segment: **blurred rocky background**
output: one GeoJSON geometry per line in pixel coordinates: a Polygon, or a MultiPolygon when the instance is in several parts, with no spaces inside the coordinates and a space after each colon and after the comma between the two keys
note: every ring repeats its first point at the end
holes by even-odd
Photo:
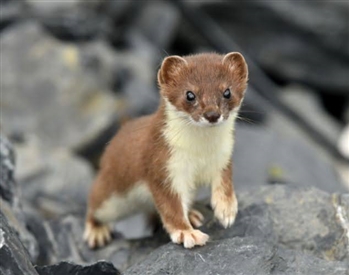
{"type": "Polygon", "coordinates": [[[0,150],[1,155],[0,210],[0,274],[143,274],[349,274],[349,4],[344,1],[289,1],[160,1],[74,0],[64,1],[0,0],[1,129],[0,150]],[[161,228],[154,231],[148,228],[142,216],[138,215],[115,225],[117,236],[111,245],[91,252],[81,240],[87,195],[98,166],[98,159],[105,145],[125,120],[155,111],[158,103],[156,73],[163,58],[172,54],[183,55],[205,51],[238,51],[242,51],[249,61],[251,71],[250,82],[236,131],[236,144],[234,152],[234,179],[240,204],[240,210],[235,226],[225,231],[213,220],[206,189],[200,193],[198,206],[207,216],[203,231],[210,233],[211,241],[207,246],[190,250],[171,244],[161,228]]]}

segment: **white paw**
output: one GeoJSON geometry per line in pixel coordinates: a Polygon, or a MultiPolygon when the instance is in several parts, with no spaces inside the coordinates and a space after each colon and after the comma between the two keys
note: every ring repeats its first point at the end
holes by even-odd
{"type": "Polygon", "coordinates": [[[104,246],[111,241],[112,237],[111,236],[111,231],[108,225],[104,224],[98,225],[88,222],[86,224],[84,233],[83,238],[91,249],[104,246]]]}
{"type": "Polygon", "coordinates": [[[191,248],[195,246],[201,246],[205,245],[209,238],[209,236],[199,230],[191,229],[187,230],[176,230],[171,234],[170,235],[172,242],[179,244],[183,243],[184,247],[187,248],[191,248]]]}
{"type": "Polygon", "coordinates": [[[238,203],[235,195],[234,194],[232,199],[229,199],[218,196],[218,200],[216,195],[214,198],[213,196],[212,201],[212,207],[214,210],[214,214],[215,216],[223,226],[225,228],[232,226],[235,220],[238,210],[238,203]]]}
{"type": "Polygon", "coordinates": [[[188,216],[189,220],[193,227],[197,228],[203,225],[204,217],[198,210],[192,209],[189,212],[188,216]]]}

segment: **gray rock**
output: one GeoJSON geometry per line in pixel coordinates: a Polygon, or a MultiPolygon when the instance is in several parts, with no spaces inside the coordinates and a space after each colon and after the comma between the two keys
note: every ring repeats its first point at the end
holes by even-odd
{"type": "Polygon", "coordinates": [[[281,80],[308,84],[315,88],[331,93],[339,93],[346,94],[349,89],[347,78],[349,71],[348,59],[349,55],[347,38],[348,34],[348,22],[347,22],[349,7],[347,2],[326,0],[317,5],[307,1],[300,1],[296,7],[292,1],[284,1],[280,2],[272,1],[260,2],[250,1],[242,5],[237,2],[203,3],[203,7],[208,14],[222,25],[241,47],[261,64],[264,69],[281,80]]]}
{"type": "MultiPolygon", "coordinates": [[[[338,274],[346,274],[339,272],[345,263],[349,263],[349,237],[346,232],[349,232],[349,198],[347,194],[330,194],[314,188],[301,188],[297,186],[290,186],[277,185],[261,187],[252,190],[238,192],[239,212],[234,226],[229,229],[224,229],[214,220],[212,212],[206,203],[199,203],[195,206],[206,216],[206,223],[201,229],[210,235],[211,242],[207,248],[203,248],[201,255],[205,259],[211,255],[224,255],[227,249],[226,244],[233,242],[234,246],[230,248],[236,254],[241,248],[234,240],[241,238],[242,246],[251,239],[255,240],[250,244],[258,247],[260,242],[266,245],[265,249],[275,251],[281,251],[280,257],[284,259],[287,264],[286,274],[290,274],[298,268],[293,262],[295,255],[304,255],[304,262],[302,262],[298,271],[302,274],[313,274],[307,268],[313,265],[317,268],[323,269],[338,267],[338,274]]],[[[111,262],[120,270],[128,268],[137,274],[145,274],[145,270],[152,274],[157,274],[149,264],[153,259],[149,254],[155,250],[155,254],[160,260],[165,253],[170,258],[176,258],[178,254],[172,254],[184,249],[180,246],[166,245],[164,249],[159,247],[169,242],[169,238],[163,230],[158,230],[153,237],[133,240],[127,240],[117,234],[112,243],[102,249],[92,250],[88,249],[81,236],[83,229],[83,220],[79,217],[70,215],[62,218],[36,225],[36,232],[42,232],[37,237],[40,243],[45,243],[46,264],[52,264],[58,261],[65,260],[81,264],[92,263],[101,258],[111,262]],[[138,265],[142,260],[146,261],[138,269],[138,265]],[[141,268],[145,269],[144,273],[140,272],[141,268]]],[[[265,258],[261,257],[252,268],[259,268],[270,263],[265,258]]],[[[250,255],[251,259],[263,255],[265,251],[256,250],[256,254],[250,255]]],[[[192,267],[193,262],[183,260],[183,266],[192,267]]],[[[181,270],[178,263],[173,262],[173,270],[181,270]]],[[[194,255],[200,248],[186,253],[194,255]]],[[[164,265],[158,268],[167,268],[165,262],[164,265]]],[[[247,272],[252,270],[246,269],[246,274],[254,274],[247,272]]],[[[222,261],[229,261],[225,257],[222,261]]],[[[226,268],[233,268],[229,264],[226,268]]],[[[197,255],[189,257],[201,257],[197,255]]],[[[239,254],[238,258],[244,256],[239,254]]]]}
{"type": "Polygon", "coordinates": [[[125,271],[124,275],[149,274],[159,275],[172,274],[181,274],[185,275],[198,274],[239,274],[243,275],[258,274],[262,275],[267,274],[307,274],[326,275],[330,274],[337,275],[347,275],[348,264],[337,262],[328,262],[300,252],[282,248],[251,237],[247,238],[241,238],[237,237],[221,241],[213,241],[202,247],[189,250],[177,245],[171,244],[162,247],[150,254],[146,260],[132,267],[125,271]]]}
{"type": "Polygon", "coordinates": [[[38,24],[27,22],[27,24],[20,24],[5,30],[0,43],[2,54],[1,68],[2,72],[1,90],[2,94],[1,106],[2,112],[2,130],[10,136],[16,133],[24,133],[24,135],[37,136],[42,149],[62,147],[76,150],[87,147],[104,131],[116,123],[116,98],[100,83],[99,79],[84,67],[80,56],[81,50],[77,45],[62,43],[46,34],[38,24]]]}
{"type": "Polygon", "coordinates": [[[27,225],[26,216],[22,209],[22,205],[17,205],[11,206],[5,201],[0,198],[1,210],[1,214],[7,221],[7,225],[10,226],[17,236],[29,255],[31,261],[35,262],[38,260],[39,252],[39,245],[32,232],[28,230],[27,225]]]}
{"type": "Polygon", "coordinates": [[[130,53],[125,53],[121,51],[115,51],[106,41],[102,40],[96,40],[91,42],[85,43],[80,46],[80,55],[82,66],[91,74],[96,76],[100,81],[102,83],[115,93],[121,92],[116,88],[115,82],[119,80],[114,79],[119,75],[119,70],[123,69],[124,60],[127,60],[130,53]]]}
{"type": "Polygon", "coordinates": [[[340,135],[338,142],[338,148],[342,153],[345,156],[349,159],[349,122],[343,129],[340,135]]]}
{"type": "Polygon", "coordinates": [[[306,120],[310,124],[314,127],[333,144],[335,144],[339,137],[340,133],[340,123],[323,110],[324,109],[316,92],[303,86],[297,85],[289,85],[281,90],[281,100],[283,101],[291,108],[306,120]]]}
{"type": "Polygon", "coordinates": [[[41,216],[50,218],[69,213],[85,213],[87,196],[92,182],[94,178],[94,172],[90,164],[80,157],[76,156],[70,152],[62,149],[52,150],[43,150],[36,136],[27,136],[25,140],[20,142],[14,143],[15,145],[17,159],[16,168],[16,178],[21,190],[22,198],[25,199],[26,207],[30,206],[40,212],[41,216]]]}
{"type": "MultiPolygon", "coordinates": [[[[115,240],[109,245],[104,248],[91,251],[83,241],[82,237],[82,233],[84,229],[84,220],[80,217],[70,215],[62,218],[45,222],[41,228],[45,233],[38,237],[39,241],[48,244],[45,249],[46,257],[46,264],[51,265],[63,260],[80,264],[91,264],[101,259],[112,261],[117,268],[124,269],[127,265],[129,254],[129,242],[126,240],[116,236],[115,240]]],[[[36,228],[40,228],[40,224],[36,224],[36,228]]]]}
{"type": "Polygon", "coordinates": [[[137,49],[133,48],[129,50],[114,52],[108,50],[104,43],[93,43],[83,48],[83,52],[89,53],[84,56],[88,63],[96,64],[94,56],[99,56],[100,61],[98,65],[90,66],[95,75],[98,75],[112,89],[116,92],[119,99],[119,112],[121,117],[125,119],[132,117],[136,117],[154,112],[158,106],[159,98],[159,93],[157,88],[155,79],[156,75],[156,66],[153,53],[154,46],[147,41],[143,36],[136,33],[131,34],[136,41],[137,49]],[[139,44],[147,44],[148,50],[143,47],[139,47],[139,44]]]}
{"type": "Polygon", "coordinates": [[[115,275],[122,275],[111,263],[101,261],[92,265],[86,266],[82,266],[66,262],[61,262],[58,264],[50,266],[37,266],[36,269],[40,275],[52,275],[50,274],[59,275],[115,275]]]}
{"type": "Polygon", "coordinates": [[[253,237],[262,239],[266,242],[286,248],[299,250],[326,260],[349,261],[349,236],[346,235],[349,229],[349,219],[348,194],[329,194],[323,191],[313,188],[300,188],[295,185],[284,186],[282,185],[275,185],[256,188],[252,190],[238,192],[239,210],[237,218],[233,227],[228,229],[222,228],[213,218],[212,213],[209,208],[202,205],[195,206],[203,212],[207,220],[203,230],[209,233],[211,240],[222,240],[237,237],[253,237]]]}
{"type": "Polygon", "coordinates": [[[0,165],[0,194],[1,198],[5,200],[12,205],[15,203],[15,197],[17,192],[17,185],[14,178],[15,163],[15,159],[14,152],[12,146],[7,139],[2,135],[0,135],[0,154],[1,158],[0,165]]]}
{"type": "Polygon", "coordinates": [[[123,90],[125,94],[125,99],[127,103],[127,109],[124,113],[130,117],[137,117],[141,115],[146,115],[152,113],[156,110],[159,103],[159,98],[157,89],[153,83],[148,83],[137,77],[133,77],[125,86],[123,90]]]}
{"type": "Polygon", "coordinates": [[[234,163],[234,170],[233,174],[235,185],[240,190],[257,186],[268,183],[295,183],[304,186],[314,186],[320,189],[330,192],[344,192],[348,190],[343,183],[339,180],[333,165],[324,155],[319,153],[315,148],[310,146],[297,136],[293,136],[289,133],[285,131],[276,132],[277,129],[273,130],[269,128],[237,124],[233,157],[234,163]]]}
{"type": "Polygon", "coordinates": [[[0,259],[1,257],[0,266],[0,274],[9,275],[16,275],[20,274],[33,275],[38,275],[38,274],[33,266],[30,261],[30,256],[18,237],[16,233],[7,222],[7,219],[0,210],[0,259]]]}
{"type": "Polygon", "coordinates": [[[207,221],[202,230],[210,235],[210,241],[206,246],[188,250],[179,245],[169,244],[159,248],[150,254],[143,262],[137,263],[125,271],[124,275],[139,274],[259,274],[348,274],[349,262],[349,235],[349,207],[348,194],[332,195],[314,188],[304,188],[280,186],[269,186],[238,193],[239,206],[240,210],[234,225],[229,229],[223,229],[212,217],[212,212],[203,205],[195,206],[205,214],[207,221]]]}
{"type": "Polygon", "coordinates": [[[34,173],[29,176],[22,178],[19,182],[23,191],[23,198],[41,213],[42,216],[53,218],[64,214],[73,213],[77,213],[84,214],[86,210],[86,203],[89,190],[94,178],[94,174],[90,165],[85,160],[73,155],[67,151],[63,150],[57,150],[52,152],[46,151],[47,155],[43,159],[45,163],[41,163],[40,169],[38,173],[34,173]]]}
{"type": "Polygon", "coordinates": [[[148,42],[149,49],[145,51],[139,44],[145,43],[145,38],[135,34],[135,39],[140,40],[140,43],[136,43],[135,48],[121,51],[115,51],[105,42],[101,40],[91,42],[81,46],[81,57],[82,61],[91,74],[96,75],[107,87],[115,92],[120,100],[122,111],[122,116],[133,117],[148,114],[156,110],[159,100],[159,93],[154,81],[156,75],[155,71],[156,67],[154,59],[151,59],[148,50],[152,51],[155,47],[148,42]],[[141,48],[143,52],[138,52],[141,48]]]}
{"type": "Polygon", "coordinates": [[[136,117],[142,115],[151,113],[155,111],[159,102],[158,90],[156,86],[156,72],[161,58],[168,54],[162,50],[169,46],[173,39],[179,23],[179,14],[176,8],[165,2],[144,2],[142,8],[139,8],[134,20],[128,27],[124,38],[125,42],[129,47],[130,51],[126,60],[124,68],[129,73],[128,78],[122,89],[125,97],[127,107],[126,116],[131,117],[136,117]]]}
{"type": "Polygon", "coordinates": [[[84,1],[78,0],[58,2],[44,2],[29,0],[25,0],[28,13],[37,20],[53,35],[63,40],[84,42],[83,41],[89,41],[103,37],[109,38],[112,33],[119,33],[118,27],[120,26],[113,24],[123,18],[128,16],[129,11],[132,4],[126,1],[84,1]]]}
{"type": "MultiPolygon", "coordinates": [[[[342,155],[347,157],[348,159],[349,157],[349,122],[348,122],[341,132],[340,137],[337,144],[338,148],[338,149],[342,154],[342,155]]],[[[349,189],[349,166],[348,162],[338,162],[336,163],[336,167],[342,180],[346,185],[349,189]]]]}
{"type": "Polygon", "coordinates": [[[22,3],[24,2],[20,1],[1,1],[0,4],[0,30],[1,30],[13,23],[19,20],[23,17],[23,7],[22,3]]]}
{"type": "MultiPolygon", "coordinates": [[[[143,34],[148,41],[152,43],[157,50],[167,48],[172,41],[179,24],[179,18],[180,20],[179,12],[174,6],[169,3],[165,2],[147,2],[146,4],[140,12],[135,21],[132,25],[131,28],[138,31],[143,34]]],[[[160,54],[164,56],[164,53],[160,54]]]]}
{"type": "MultiPolygon", "coordinates": [[[[56,208],[44,209],[46,213],[50,211],[56,215],[65,211],[71,213],[74,209],[74,204],[81,207],[86,201],[85,194],[89,189],[82,185],[87,183],[81,175],[81,169],[90,182],[91,178],[91,171],[84,161],[79,160],[61,152],[57,154],[52,158],[44,159],[47,163],[45,172],[27,180],[27,186],[23,186],[25,195],[32,202],[32,206],[18,194],[18,187],[14,177],[14,156],[12,146],[2,135],[0,141],[1,163],[1,180],[0,184],[1,194],[0,202],[1,206],[0,216],[1,220],[0,252],[1,256],[0,274],[37,274],[31,265],[30,260],[41,265],[54,264],[62,260],[67,260],[83,264],[91,264],[101,259],[109,259],[122,268],[128,267],[131,256],[130,251],[131,243],[123,238],[118,238],[109,246],[104,249],[93,251],[89,250],[82,240],[81,232],[83,232],[83,216],[86,211],[78,211],[79,218],[71,216],[44,222],[33,208],[33,204],[38,207],[43,199],[55,203],[56,208]],[[25,207],[25,212],[21,209],[25,207]]],[[[75,266],[63,263],[56,266],[37,268],[41,272],[58,272],[78,270],[84,274],[97,274],[97,270],[103,271],[103,267],[107,267],[110,272],[115,271],[111,264],[99,264],[92,266],[75,266]]],[[[145,257],[146,253],[161,245],[158,240],[152,240],[150,245],[146,245],[146,242],[133,241],[132,251],[137,250],[137,255],[145,257]]]]}
{"type": "Polygon", "coordinates": [[[347,41],[345,39],[342,34],[347,32],[347,23],[346,19],[349,13],[348,12],[349,4],[345,2],[340,2],[324,1],[319,5],[314,5],[306,1],[302,1],[300,6],[293,6],[290,0],[283,3],[263,3],[263,5],[269,8],[276,13],[286,17],[283,18],[287,22],[309,34],[314,40],[318,38],[317,42],[335,51],[342,52],[349,56],[349,50],[346,46],[347,41]],[[326,16],[326,21],[322,20],[326,16]],[[324,40],[320,41],[321,36],[324,40]]]}
{"type": "Polygon", "coordinates": [[[52,14],[59,11],[71,9],[76,8],[81,4],[81,0],[63,1],[55,2],[49,3],[51,2],[44,2],[32,0],[24,0],[25,3],[29,11],[33,14],[37,16],[48,14],[52,14]]]}
{"type": "Polygon", "coordinates": [[[52,14],[46,14],[40,18],[40,22],[49,32],[58,38],[63,40],[74,41],[82,41],[91,40],[96,38],[102,34],[106,24],[106,18],[94,10],[85,8],[77,8],[73,9],[68,9],[63,12],[62,11],[52,14]]]}
{"type": "MultiPolygon", "coordinates": [[[[37,220],[31,218],[31,227],[37,232],[36,237],[39,243],[43,245],[41,252],[41,263],[47,265],[51,265],[63,260],[83,265],[90,264],[102,259],[112,262],[119,270],[124,270],[132,264],[137,263],[145,258],[152,251],[162,245],[167,243],[169,240],[165,232],[161,231],[156,238],[150,237],[141,239],[127,240],[118,232],[114,230],[114,240],[104,248],[92,250],[87,247],[82,238],[82,233],[84,230],[84,220],[81,216],[71,215],[70,215],[41,223],[37,220]]],[[[136,222],[128,225],[131,226],[138,226],[136,222]]]]}
{"type": "Polygon", "coordinates": [[[256,237],[268,242],[290,249],[294,249],[314,255],[325,260],[334,261],[332,260],[349,262],[349,239],[347,235],[349,218],[348,195],[330,194],[314,188],[301,188],[294,186],[287,186],[277,185],[275,186],[267,186],[243,192],[238,192],[239,212],[237,219],[233,227],[227,230],[223,229],[212,220],[208,221],[205,229],[211,234],[212,240],[231,238],[236,236],[243,237],[256,237]]]}
{"type": "Polygon", "coordinates": [[[0,203],[1,207],[0,211],[3,219],[6,219],[6,225],[3,226],[9,226],[13,228],[20,240],[28,251],[32,260],[35,261],[37,258],[39,253],[38,244],[31,232],[29,232],[26,226],[26,221],[25,214],[23,211],[22,198],[19,192],[17,184],[14,177],[14,170],[15,166],[14,157],[14,152],[12,147],[8,141],[4,136],[0,135],[0,184],[0,203]]]}

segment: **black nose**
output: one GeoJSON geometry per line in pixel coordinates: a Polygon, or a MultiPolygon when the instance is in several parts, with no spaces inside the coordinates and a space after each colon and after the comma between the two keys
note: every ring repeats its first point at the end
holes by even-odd
{"type": "Polygon", "coordinates": [[[203,115],[205,119],[206,118],[210,123],[214,123],[217,122],[221,115],[217,112],[213,111],[207,111],[209,112],[205,112],[203,115]]]}

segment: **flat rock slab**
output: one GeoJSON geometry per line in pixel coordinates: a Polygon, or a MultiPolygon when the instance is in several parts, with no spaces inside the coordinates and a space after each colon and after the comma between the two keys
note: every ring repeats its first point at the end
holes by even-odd
{"type": "Polygon", "coordinates": [[[349,261],[349,240],[346,232],[349,232],[349,198],[348,194],[330,194],[315,188],[299,188],[295,186],[287,186],[278,185],[276,186],[267,186],[245,192],[238,193],[239,211],[235,224],[230,229],[224,229],[210,217],[203,230],[209,233],[212,240],[225,239],[237,237],[257,237],[267,242],[281,246],[286,248],[309,253],[323,259],[331,261],[349,261]]]}
{"type": "MultiPolygon", "coordinates": [[[[240,244],[231,241],[240,238],[243,245],[251,239],[255,240],[250,244],[259,247],[259,243],[263,243],[264,247],[262,251],[257,250],[252,258],[259,254],[263,255],[268,251],[281,251],[279,256],[286,261],[289,272],[297,271],[292,259],[300,260],[304,256],[309,262],[300,263],[300,274],[316,274],[307,271],[306,267],[316,263],[320,267],[328,268],[338,267],[339,272],[344,263],[349,263],[349,240],[346,232],[349,232],[349,194],[330,194],[315,188],[301,188],[294,186],[274,185],[238,193],[239,211],[235,224],[230,229],[224,229],[213,217],[213,213],[207,203],[200,202],[196,206],[204,215],[206,219],[205,223],[201,230],[209,234],[210,238],[209,248],[201,248],[206,252],[200,255],[205,259],[211,255],[224,255],[227,251],[226,243],[234,244],[236,254],[240,244]],[[218,252],[222,248],[222,252],[218,252]]],[[[178,253],[183,250],[181,246],[167,245],[165,250],[162,246],[170,241],[166,233],[160,230],[152,237],[136,240],[126,240],[118,236],[108,245],[102,249],[90,250],[83,241],[81,235],[83,231],[83,219],[75,216],[67,216],[44,224],[44,231],[37,237],[40,243],[47,243],[46,250],[47,262],[51,264],[61,260],[69,260],[79,263],[92,263],[100,259],[111,261],[119,270],[131,269],[144,259],[146,263],[152,262],[147,255],[154,251],[159,258],[166,254],[170,258],[177,258],[177,254],[170,254],[174,251],[178,253]],[[173,247],[177,247],[175,251],[173,247]]],[[[267,260],[261,256],[255,263],[255,268],[269,264],[267,260]]],[[[149,273],[129,273],[133,274],[160,274],[144,264],[142,268],[153,270],[149,273]]],[[[191,260],[183,260],[180,266],[191,266],[191,260]]],[[[196,248],[184,253],[196,253],[196,248]]],[[[182,270],[177,265],[176,270],[182,270]]],[[[240,274],[255,274],[246,272],[240,274]]],[[[177,272],[168,274],[182,274],[177,272]]],[[[180,264],[174,261],[173,265],[180,264]]],[[[252,268],[247,270],[252,272],[252,268]]]]}
{"type": "Polygon", "coordinates": [[[169,244],[160,248],[154,252],[143,262],[135,265],[125,271],[124,275],[148,274],[155,275],[175,274],[180,275],[192,275],[233,274],[246,275],[257,274],[261,275],[274,274],[295,275],[293,274],[342,275],[347,275],[348,264],[339,262],[329,262],[297,251],[281,248],[277,246],[269,244],[260,239],[250,238],[241,238],[237,237],[221,241],[214,241],[203,247],[188,250],[178,245],[169,244]]]}

